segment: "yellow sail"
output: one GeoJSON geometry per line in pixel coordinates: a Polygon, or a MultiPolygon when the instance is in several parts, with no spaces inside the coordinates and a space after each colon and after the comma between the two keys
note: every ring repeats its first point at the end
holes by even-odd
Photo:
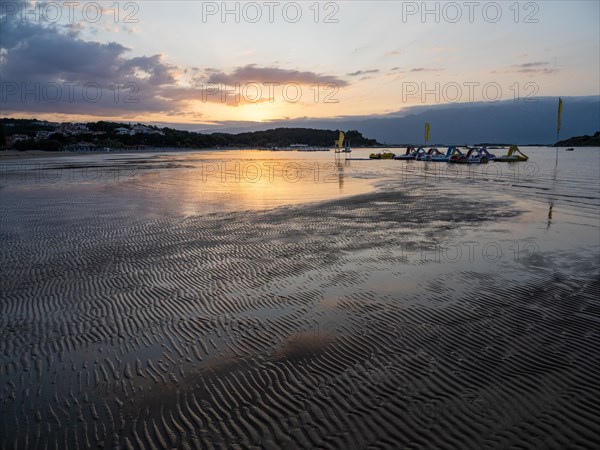
{"type": "Polygon", "coordinates": [[[558,110],[557,130],[557,134],[558,133],[560,132],[561,124],[561,119],[563,107],[563,103],[562,98],[559,97],[558,110]]]}
{"type": "Polygon", "coordinates": [[[427,144],[429,140],[430,130],[430,125],[431,124],[427,123],[425,125],[425,143],[427,144]]]}
{"type": "Polygon", "coordinates": [[[335,141],[336,148],[343,148],[343,146],[345,135],[341,130],[339,134],[339,139],[335,141]]]}

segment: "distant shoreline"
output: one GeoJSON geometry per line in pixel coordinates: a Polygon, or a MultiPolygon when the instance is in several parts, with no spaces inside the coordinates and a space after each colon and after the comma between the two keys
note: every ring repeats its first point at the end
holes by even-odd
{"type": "Polygon", "coordinates": [[[600,130],[592,136],[588,135],[572,137],[558,142],[553,146],[557,147],[600,147],[600,130]]]}

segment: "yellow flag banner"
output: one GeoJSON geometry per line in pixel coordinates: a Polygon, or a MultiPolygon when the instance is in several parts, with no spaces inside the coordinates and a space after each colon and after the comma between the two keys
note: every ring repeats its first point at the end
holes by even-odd
{"type": "Polygon", "coordinates": [[[429,140],[430,132],[430,125],[431,124],[427,123],[425,125],[425,143],[427,144],[429,140]]]}
{"type": "Polygon", "coordinates": [[[341,148],[343,147],[344,137],[345,139],[345,135],[341,130],[339,134],[339,139],[336,141],[335,142],[337,148],[341,148]]]}
{"type": "Polygon", "coordinates": [[[561,119],[563,107],[563,103],[562,98],[559,97],[558,110],[557,130],[557,134],[558,133],[560,132],[561,124],[561,119]]]}

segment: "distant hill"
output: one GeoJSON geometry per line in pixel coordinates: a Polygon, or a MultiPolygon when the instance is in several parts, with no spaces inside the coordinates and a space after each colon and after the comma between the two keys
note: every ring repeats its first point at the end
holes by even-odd
{"type": "Polygon", "coordinates": [[[557,142],[554,146],[563,147],[584,147],[588,146],[595,147],[600,147],[600,131],[598,131],[592,136],[586,135],[582,136],[572,137],[568,139],[557,142]]]}
{"type": "MultiPolygon", "coordinates": [[[[238,146],[283,147],[298,144],[304,144],[310,146],[315,146],[332,147],[339,134],[339,130],[325,130],[306,128],[276,128],[271,130],[249,132],[234,134],[215,134],[224,138],[232,145],[238,146]]],[[[363,137],[362,133],[356,130],[345,131],[345,139],[350,142],[353,147],[369,147],[381,145],[374,139],[368,139],[363,137]]]]}
{"type": "MultiPolygon", "coordinates": [[[[7,146],[18,150],[37,149],[54,151],[67,147],[84,145],[94,147],[108,147],[113,148],[146,146],[151,147],[196,148],[258,148],[287,147],[296,144],[317,147],[332,147],[339,134],[339,130],[328,130],[305,128],[276,128],[271,130],[247,132],[235,134],[227,133],[201,133],[164,127],[148,126],[141,124],[131,125],[123,123],[101,121],[82,124],[42,122],[35,119],[20,119],[2,118],[0,122],[0,148],[5,141],[7,146]]],[[[366,138],[357,130],[345,131],[346,140],[354,147],[367,147],[382,146],[375,140],[366,138]]]]}
{"type": "MultiPolygon", "coordinates": [[[[101,145],[112,146],[116,144],[203,148],[218,147],[281,147],[297,144],[316,146],[332,146],[339,130],[361,130],[348,132],[347,136],[353,147],[385,145],[424,144],[424,125],[427,121],[431,125],[430,144],[449,144],[460,145],[482,143],[525,144],[555,145],[558,97],[539,97],[530,102],[508,100],[492,103],[481,102],[414,106],[393,113],[382,115],[340,117],[329,119],[293,119],[264,122],[225,122],[199,129],[197,124],[155,124],[150,127],[162,134],[137,134],[133,136],[123,136],[114,132],[117,128],[129,126],[121,123],[99,122],[88,124],[91,131],[103,131],[107,135],[104,144],[101,137],[80,136],[79,140],[97,142],[101,145]]],[[[585,96],[581,97],[564,97],[561,134],[565,136],[584,136],[596,132],[600,123],[600,96],[585,96]]],[[[16,133],[35,134],[27,131],[30,125],[13,119],[2,119],[0,122],[14,121],[13,127],[4,129],[5,134],[16,133]]],[[[51,138],[53,147],[70,140],[56,135],[51,138]]],[[[38,130],[52,128],[39,125],[38,130]]]]}
{"type": "MultiPolygon", "coordinates": [[[[226,121],[216,128],[233,132],[267,129],[279,126],[296,127],[354,129],[359,130],[366,136],[388,145],[395,144],[422,144],[424,140],[424,123],[429,122],[431,126],[430,142],[438,144],[456,144],[460,145],[487,142],[552,145],[556,142],[557,97],[541,97],[532,102],[516,102],[512,100],[491,103],[481,102],[415,106],[390,114],[375,116],[345,117],[330,119],[297,119],[264,123],[240,122],[228,124],[226,121]]],[[[582,97],[563,97],[564,104],[561,134],[569,136],[579,136],[596,132],[600,120],[600,96],[584,96],[582,97]]],[[[210,128],[204,128],[202,132],[209,132],[210,128]]]]}

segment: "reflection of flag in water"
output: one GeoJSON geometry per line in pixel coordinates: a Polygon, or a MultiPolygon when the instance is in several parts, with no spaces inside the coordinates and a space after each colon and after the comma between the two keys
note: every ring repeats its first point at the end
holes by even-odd
{"type": "Polygon", "coordinates": [[[343,144],[345,136],[343,132],[341,130],[339,134],[339,139],[335,141],[335,144],[337,148],[343,148],[343,144]]]}
{"type": "Polygon", "coordinates": [[[563,103],[562,98],[559,97],[558,110],[557,129],[557,133],[560,133],[561,123],[561,119],[563,107],[563,103]]]}
{"type": "Polygon", "coordinates": [[[430,125],[431,124],[427,123],[425,125],[425,143],[427,144],[429,140],[430,132],[430,125]]]}

